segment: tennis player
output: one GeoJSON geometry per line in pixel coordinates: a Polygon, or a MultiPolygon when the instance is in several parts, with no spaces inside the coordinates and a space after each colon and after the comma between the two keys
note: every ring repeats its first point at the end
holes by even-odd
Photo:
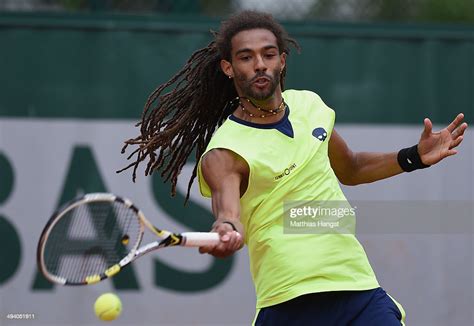
{"type": "Polygon", "coordinates": [[[434,134],[430,119],[424,119],[424,129],[417,145],[392,153],[355,153],[350,150],[343,139],[334,129],[335,114],[315,92],[300,90],[283,90],[290,46],[299,46],[270,15],[246,10],[223,22],[213,41],[206,47],[195,52],[182,70],[150,96],[142,118],[141,135],[126,144],[139,144],[135,161],[128,167],[134,167],[134,177],[139,163],[148,159],[146,174],[158,169],[171,180],[175,191],[177,177],[191,152],[195,150],[198,161],[189,185],[197,174],[202,195],[212,197],[212,209],[216,219],[211,230],[220,233],[221,241],[217,246],[199,248],[200,252],[219,257],[229,256],[247,244],[249,253],[251,272],[256,290],[257,301],[255,325],[387,325],[404,325],[405,314],[403,308],[381,288],[360,243],[351,232],[324,234],[285,234],[283,225],[285,202],[299,201],[314,202],[324,201],[347,202],[339,184],[354,185],[378,181],[401,173],[425,168],[457,153],[456,148],[462,141],[467,124],[463,122],[463,114],[459,114],[450,125],[434,134]],[[173,90],[163,95],[164,90],[173,85],[173,90]]]}

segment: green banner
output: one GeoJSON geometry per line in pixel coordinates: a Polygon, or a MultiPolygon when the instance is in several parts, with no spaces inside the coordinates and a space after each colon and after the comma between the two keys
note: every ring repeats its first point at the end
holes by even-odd
{"type": "MultiPolygon", "coordinates": [[[[96,119],[138,119],[148,95],[160,84],[171,78],[193,52],[211,41],[210,29],[217,29],[219,22],[215,20],[183,17],[103,15],[25,14],[1,14],[0,19],[0,41],[3,46],[0,63],[2,95],[0,99],[0,116],[9,117],[79,118],[96,119]]],[[[474,27],[462,26],[457,27],[359,24],[307,24],[294,22],[285,24],[290,33],[302,46],[301,54],[293,52],[289,58],[287,88],[311,89],[318,93],[329,106],[336,110],[338,122],[353,123],[421,123],[425,116],[431,117],[435,123],[447,123],[459,112],[465,112],[470,122],[474,105],[474,27]]]]}

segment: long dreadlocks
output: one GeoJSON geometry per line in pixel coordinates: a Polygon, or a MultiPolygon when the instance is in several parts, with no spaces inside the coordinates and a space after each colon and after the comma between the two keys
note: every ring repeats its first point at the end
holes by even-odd
{"type": "MultiPolygon", "coordinates": [[[[233,81],[227,78],[220,68],[220,61],[224,59],[231,62],[231,38],[241,31],[260,28],[269,30],[276,36],[280,54],[284,52],[290,54],[289,44],[299,50],[299,46],[295,40],[291,39],[281,25],[273,19],[272,15],[251,11],[244,11],[232,16],[221,24],[219,32],[213,32],[214,39],[208,46],[193,53],[181,70],[167,82],[159,86],[149,97],[145,105],[141,120],[138,124],[141,134],[137,137],[126,141],[122,150],[124,154],[128,145],[139,145],[126,159],[134,158],[134,162],[116,172],[121,172],[133,167],[133,181],[135,181],[137,169],[140,163],[148,159],[145,176],[160,170],[165,182],[171,179],[172,186],[171,195],[175,195],[178,176],[193,150],[197,161],[204,152],[215,130],[236,108],[237,103],[233,101],[237,96],[233,81]],[[174,87],[169,93],[161,94],[170,87],[174,87]]],[[[196,163],[189,181],[186,202],[189,197],[190,188],[196,176],[197,167],[196,163]]],[[[282,73],[280,83],[283,91],[286,66],[282,73]]]]}

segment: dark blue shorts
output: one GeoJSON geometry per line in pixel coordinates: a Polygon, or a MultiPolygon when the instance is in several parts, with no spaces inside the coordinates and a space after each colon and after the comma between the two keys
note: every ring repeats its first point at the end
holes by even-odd
{"type": "Polygon", "coordinates": [[[256,326],[294,326],[299,325],[310,326],[343,326],[347,325],[356,326],[398,326],[403,325],[402,320],[402,313],[390,296],[381,288],[364,291],[343,291],[316,293],[304,295],[283,303],[260,309],[255,322],[256,326]]]}

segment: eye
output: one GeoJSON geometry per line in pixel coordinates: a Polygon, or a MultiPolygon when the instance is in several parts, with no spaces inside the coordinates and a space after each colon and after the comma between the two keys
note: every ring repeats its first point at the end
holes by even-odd
{"type": "Polygon", "coordinates": [[[243,56],[239,58],[241,61],[247,61],[251,59],[251,57],[249,56],[243,56]]]}

